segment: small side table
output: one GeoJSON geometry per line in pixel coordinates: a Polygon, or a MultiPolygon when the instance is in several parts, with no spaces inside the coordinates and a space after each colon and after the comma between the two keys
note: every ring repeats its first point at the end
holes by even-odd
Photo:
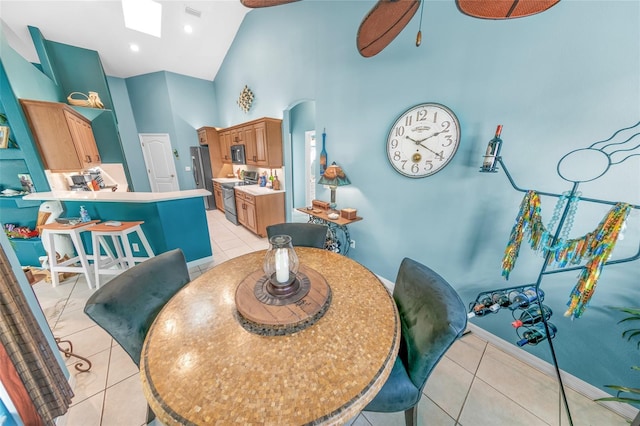
{"type": "Polygon", "coordinates": [[[315,208],[311,209],[303,207],[301,208],[296,208],[296,210],[309,215],[309,223],[325,224],[329,227],[328,238],[325,249],[347,256],[351,245],[350,234],[347,225],[364,219],[358,216],[353,219],[347,219],[340,217],[337,219],[330,219],[328,216],[329,210],[315,208]]]}

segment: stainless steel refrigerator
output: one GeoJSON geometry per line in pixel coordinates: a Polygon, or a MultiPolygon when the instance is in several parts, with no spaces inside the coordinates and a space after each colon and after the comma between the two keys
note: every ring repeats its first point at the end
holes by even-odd
{"type": "Polygon", "coordinates": [[[196,186],[197,189],[205,189],[212,193],[210,196],[204,197],[205,207],[208,211],[216,208],[215,201],[213,194],[213,189],[212,172],[209,153],[209,148],[205,146],[190,146],[190,152],[192,164],[192,171],[196,186]]]}

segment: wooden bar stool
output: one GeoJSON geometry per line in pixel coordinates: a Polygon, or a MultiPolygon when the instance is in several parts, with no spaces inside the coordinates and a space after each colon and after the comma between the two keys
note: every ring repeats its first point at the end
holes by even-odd
{"type": "Polygon", "coordinates": [[[40,226],[43,232],[42,237],[46,242],[48,248],[49,268],[51,275],[52,284],[55,288],[59,284],[58,272],[72,272],[85,274],[88,287],[93,289],[93,278],[91,272],[91,267],[81,239],[81,233],[90,230],[99,220],[93,220],[88,222],[82,222],[75,224],[52,223],[40,226]],[[55,235],[69,235],[73,244],[77,256],[70,259],[58,262],[55,244],[55,235]],[[75,266],[79,262],[81,266],[75,266]]]}
{"type": "Polygon", "coordinates": [[[144,223],[143,221],[121,222],[111,222],[107,221],[91,227],[92,237],[92,243],[96,289],[100,287],[100,274],[118,274],[129,268],[134,266],[137,262],[141,262],[155,256],[140,225],[144,223]],[[129,239],[129,235],[136,233],[148,256],[134,256],[132,249],[132,245],[129,239]],[[111,239],[111,246],[107,240],[109,236],[111,239]],[[102,251],[106,254],[103,256],[102,251]]]}

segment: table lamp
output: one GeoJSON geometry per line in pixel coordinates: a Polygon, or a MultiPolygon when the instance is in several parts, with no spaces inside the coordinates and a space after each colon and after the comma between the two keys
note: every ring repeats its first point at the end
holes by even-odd
{"type": "Polygon", "coordinates": [[[331,191],[331,196],[330,209],[335,211],[336,205],[336,190],[338,186],[342,186],[352,184],[348,178],[340,166],[339,166],[334,162],[329,166],[328,166],[324,173],[321,177],[318,182],[319,184],[328,185],[331,191]]]}

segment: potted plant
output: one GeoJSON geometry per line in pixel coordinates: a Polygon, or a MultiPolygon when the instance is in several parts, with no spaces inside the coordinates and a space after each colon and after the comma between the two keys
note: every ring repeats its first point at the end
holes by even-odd
{"type": "MultiPolygon", "coordinates": [[[[612,401],[626,403],[635,405],[640,404],[640,388],[636,388],[617,385],[605,385],[605,387],[615,390],[617,393],[615,397],[600,398],[595,401],[612,401]],[[624,394],[630,394],[627,396],[621,396],[624,394]]],[[[619,323],[636,322],[633,324],[638,324],[640,321],[640,308],[620,307],[613,307],[611,308],[629,315],[617,322],[619,323]]],[[[640,351],[640,328],[629,328],[622,332],[622,337],[629,341],[637,339],[637,347],[640,351]]],[[[640,424],[640,412],[632,422],[632,426],[640,424]]],[[[631,369],[640,371],[640,366],[632,366],[631,369]]]]}

